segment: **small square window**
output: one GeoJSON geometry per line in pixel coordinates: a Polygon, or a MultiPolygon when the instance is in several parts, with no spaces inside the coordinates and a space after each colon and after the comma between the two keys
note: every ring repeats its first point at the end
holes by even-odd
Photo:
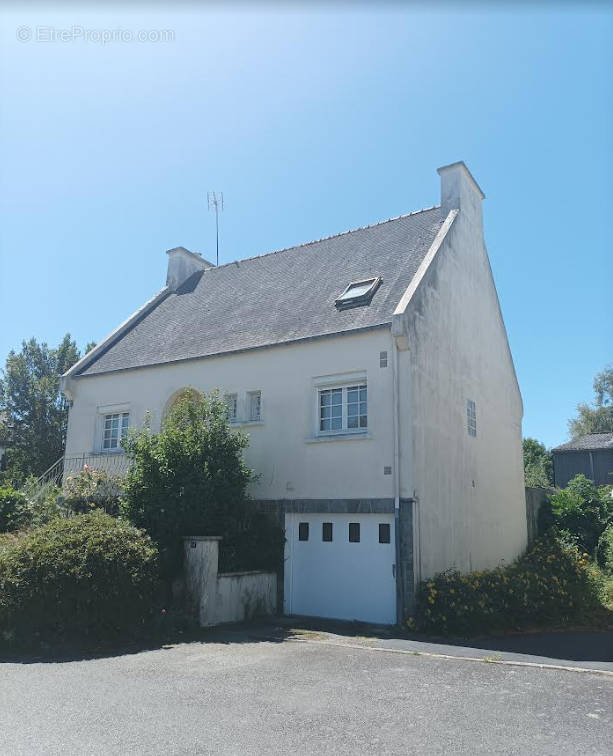
{"type": "Polygon", "coordinates": [[[248,393],[249,409],[249,420],[252,422],[259,422],[261,419],[261,391],[252,391],[248,393]]]}
{"type": "Polygon", "coordinates": [[[322,525],[322,541],[327,542],[332,542],[333,538],[333,524],[325,521],[322,525]]]}
{"type": "Polygon", "coordinates": [[[389,544],[391,539],[391,529],[389,523],[379,523],[379,543],[389,544]]]}
{"type": "Polygon", "coordinates": [[[299,525],[299,541],[309,541],[309,522],[300,522],[299,525]]]}
{"type": "Polygon", "coordinates": [[[360,542],[360,523],[349,523],[349,542],[360,542]]]}
{"type": "Polygon", "coordinates": [[[467,426],[468,434],[473,437],[476,437],[477,433],[476,405],[473,400],[467,399],[467,426]]]}

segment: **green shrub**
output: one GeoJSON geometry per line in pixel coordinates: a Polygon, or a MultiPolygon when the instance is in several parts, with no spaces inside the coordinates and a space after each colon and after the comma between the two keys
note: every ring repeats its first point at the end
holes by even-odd
{"type": "Polygon", "coordinates": [[[18,490],[10,487],[0,488],[0,532],[9,531],[15,531],[26,528],[40,526],[65,513],[65,511],[59,503],[60,489],[52,483],[40,485],[35,477],[29,477],[18,490]]]}
{"type": "Polygon", "coordinates": [[[613,523],[611,523],[602,534],[599,540],[597,550],[597,561],[600,567],[609,575],[613,575],[613,523]]]}
{"type": "Polygon", "coordinates": [[[613,501],[610,496],[610,489],[606,487],[596,487],[594,483],[581,474],[571,480],[565,489],[558,491],[550,497],[550,504],[544,515],[545,521],[555,528],[568,531],[578,538],[579,547],[593,554],[600,536],[606,527],[613,514],[613,501]]]}
{"type": "Polygon", "coordinates": [[[265,568],[278,568],[282,563],[282,552],[277,545],[283,537],[282,530],[268,519],[257,516],[247,493],[247,486],[252,479],[252,472],[244,465],[243,452],[248,444],[248,437],[228,424],[226,403],[216,394],[201,396],[193,392],[180,399],[173,407],[160,432],[155,434],[146,429],[130,435],[123,444],[133,462],[126,476],[122,512],[138,527],[145,528],[160,548],[163,577],[172,578],[181,568],[183,553],[182,537],[188,535],[217,535],[222,537],[220,549],[220,566],[226,570],[265,568]],[[253,545],[257,540],[259,550],[256,555],[253,545]]]}
{"type": "Polygon", "coordinates": [[[27,508],[27,499],[23,493],[9,486],[0,488],[0,532],[5,532],[15,530],[19,528],[22,512],[27,508]]]}
{"type": "Polygon", "coordinates": [[[537,541],[527,553],[510,566],[464,574],[454,571],[441,573],[420,585],[417,598],[417,626],[421,631],[458,635],[471,635],[514,628],[560,624],[576,621],[599,606],[599,585],[590,570],[588,553],[580,553],[576,547],[555,539],[537,541]]]}
{"type": "Polygon", "coordinates": [[[97,511],[93,513],[55,520],[47,525],[11,536],[4,536],[0,542],[0,639],[26,641],[39,637],[46,640],[70,638],[106,638],[120,632],[137,630],[151,611],[157,576],[157,552],[149,537],[126,522],[97,511]]]}
{"type": "Polygon", "coordinates": [[[110,515],[118,515],[120,506],[120,498],[123,491],[123,484],[120,477],[109,475],[106,471],[93,469],[86,464],[78,474],[67,476],[63,488],[65,504],[72,513],[86,513],[96,509],[101,509],[110,515]]]}

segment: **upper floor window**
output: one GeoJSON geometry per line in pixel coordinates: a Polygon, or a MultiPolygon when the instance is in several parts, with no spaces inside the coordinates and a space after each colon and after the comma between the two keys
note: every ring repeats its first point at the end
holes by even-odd
{"type": "Polygon", "coordinates": [[[473,400],[467,399],[467,429],[470,436],[476,437],[477,433],[476,403],[473,400]]]}
{"type": "Polygon", "coordinates": [[[227,394],[225,398],[227,407],[227,416],[230,423],[236,423],[238,420],[238,395],[235,393],[231,394],[227,394]]]}
{"type": "Polygon", "coordinates": [[[259,422],[261,419],[261,391],[252,391],[248,393],[248,400],[249,422],[259,422]]]}
{"type": "Polygon", "coordinates": [[[126,434],[129,424],[129,412],[104,414],[103,435],[102,446],[103,450],[112,450],[121,448],[121,444],[126,434]]]}
{"type": "Polygon", "coordinates": [[[367,415],[367,384],[362,384],[323,389],[319,389],[319,424],[318,428],[320,433],[329,433],[366,430],[368,426],[367,415]]]}

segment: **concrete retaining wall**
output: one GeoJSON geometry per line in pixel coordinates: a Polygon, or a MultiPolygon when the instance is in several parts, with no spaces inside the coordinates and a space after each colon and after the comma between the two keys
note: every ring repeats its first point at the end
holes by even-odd
{"type": "Polygon", "coordinates": [[[277,614],[277,577],[275,573],[254,571],[250,572],[218,573],[218,557],[220,537],[202,536],[189,536],[184,538],[185,566],[184,566],[187,596],[193,612],[198,618],[201,626],[207,627],[230,622],[239,622],[257,617],[277,614]]]}

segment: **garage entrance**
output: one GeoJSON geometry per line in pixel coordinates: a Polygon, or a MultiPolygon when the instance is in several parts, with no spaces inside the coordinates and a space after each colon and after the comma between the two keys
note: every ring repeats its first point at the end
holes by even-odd
{"type": "Polygon", "coordinates": [[[286,536],[284,602],[285,614],[312,616],[386,624],[396,624],[395,534],[393,514],[285,513],[286,536]]]}

